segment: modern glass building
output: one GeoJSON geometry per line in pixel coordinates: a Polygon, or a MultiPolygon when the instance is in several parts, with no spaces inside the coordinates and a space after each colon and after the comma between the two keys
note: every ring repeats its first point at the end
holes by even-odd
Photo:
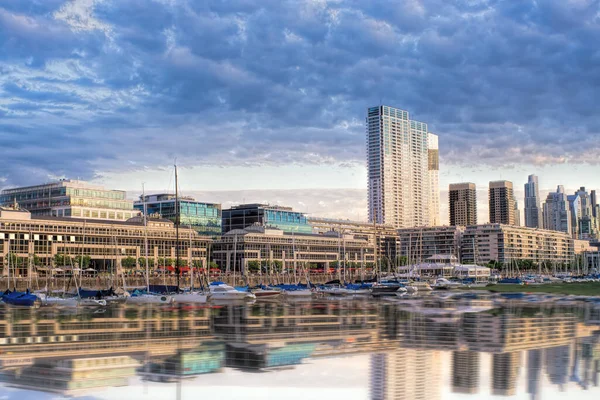
{"type": "MultiPolygon", "coordinates": [[[[217,203],[211,203],[199,202],[190,197],[180,197],[178,201],[180,214],[180,222],[181,226],[190,226],[200,234],[205,235],[213,236],[221,234],[221,205],[217,203]]],[[[175,194],[155,194],[145,196],[145,200],[142,198],[134,203],[135,209],[143,212],[145,204],[148,215],[159,214],[164,218],[174,221],[177,215],[175,194]]]]}
{"type": "Polygon", "coordinates": [[[222,233],[226,233],[234,229],[243,229],[256,224],[267,227],[274,227],[289,233],[312,233],[312,226],[308,223],[306,215],[303,213],[294,211],[291,207],[272,206],[263,204],[244,204],[223,210],[222,223],[222,233]]]}
{"type": "Polygon", "coordinates": [[[126,220],[139,214],[133,207],[133,201],[126,199],[126,192],[118,190],[108,190],[103,187],[76,180],[64,179],[57,182],[33,186],[15,188],[2,190],[0,197],[0,205],[7,206],[17,203],[20,208],[28,210],[34,216],[70,217],[90,219],[126,220]]]}

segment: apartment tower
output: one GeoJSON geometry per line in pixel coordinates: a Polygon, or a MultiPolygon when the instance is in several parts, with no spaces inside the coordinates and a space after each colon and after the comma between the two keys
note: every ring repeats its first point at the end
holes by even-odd
{"type": "Polygon", "coordinates": [[[411,120],[407,111],[383,105],[368,109],[366,122],[367,128],[368,187],[369,221],[389,225],[399,228],[430,225],[437,217],[431,215],[437,213],[439,218],[439,199],[437,207],[431,200],[440,191],[437,187],[438,166],[437,159],[437,136],[428,132],[427,123],[411,120]]]}
{"type": "Polygon", "coordinates": [[[524,216],[525,214],[525,227],[542,228],[543,224],[542,211],[540,205],[538,177],[535,175],[528,175],[528,182],[524,185],[525,193],[524,216]]]}
{"type": "Polygon", "coordinates": [[[559,231],[567,233],[570,235],[572,234],[571,211],[570,203],[562,185],[558,185],[556,192],[549,193],[543,206],[543,224],[545,229],[559,231]]]}
{"type": "Polygon", "coordinates": [[[515,215],[515,209],[518,213],[518,209],[516,208],[512,182],[508,181],[493,181],[489,183],[489,213],[490,223],[497,223],[509,225],[515,225],[517,222],[515,215]]]}
{"type": "Polygon", "coordinates": [[[449,185],[449,224],[452,226],[460,226],[477,225],[477,210],[476,187],[474,183],[455,183],[449,185]]]}

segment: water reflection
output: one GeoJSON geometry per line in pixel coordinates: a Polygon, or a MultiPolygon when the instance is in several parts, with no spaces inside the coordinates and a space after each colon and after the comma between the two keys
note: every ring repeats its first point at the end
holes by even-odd
{"type": "MultiPolygon", "coordinates": [[[[160,388],[170,388],[161,398],[195,398],[196,388],[203,388],[203,393],[216,384],[239,388],[246,398],[253,398],[251,388],[272,389],[256,397],[322,398],[310,388],[330,389],[328,396],[335,396],[350,388],[343,397],[381,399],[411,399],[482,398],[500,396],[535,399],[557,398],[568,393],[598,395],[600,371],[600,304],[594,302],[528,297],[515,299],[499,296],[476,296],[462,295],[375,301],[371,299],[325,299],[296,303],[223,304],[218,306],[120,306],[99,310],[63,311],[59,310],[0,308],[0,363],[3,383],[0,393],[5,398],[38,398],[42,393],[100,398],[155,398],[160,388]]],[[[233,389],[219,394],[217,398],[237,398],[240,394],[233,389]]]]}

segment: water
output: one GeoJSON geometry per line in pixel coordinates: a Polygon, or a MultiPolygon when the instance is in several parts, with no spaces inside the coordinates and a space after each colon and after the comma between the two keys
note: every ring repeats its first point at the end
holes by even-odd
{"type": "Polygon", "coordinates": [[[2,369],[1,399],[58,399],[68,397],[90,399],[399,399],[481,399],[508,396],[515,399],[596,399],[600,394],[600,303],[556,297],[529,297],[510,299],[496,295],[454,295],[445,293],[421,297],[406,297],[399,299],[320,299],[307,302],[278,302],[208,306],[114,306],[101,310],[74,311],[46,309],[31,310],[0,307],[0,358],[2,369]]]}

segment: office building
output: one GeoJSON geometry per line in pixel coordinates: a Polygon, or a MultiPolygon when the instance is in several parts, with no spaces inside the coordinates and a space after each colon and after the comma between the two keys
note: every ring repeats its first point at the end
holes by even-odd
{"type": "Polygon", "coordinates": [[[333,263],[348,268],[360,269],[374,266],[374,249],[367,240],[356,238],[352,235],[332,232],[322,235],[309,233],[289,233],[280,229],[257,226],[251,226],[244,229],[231,230],[215,241],[212,246],[212,255],[215,262],[225,271],[246,271],[250,262],[256,262],[260,265],[266,266],[270,270],[276,267],[291,270],[302,271],[319,269],[324,270],[331,268],[333,263]]]}
{"type": "Polygon", "coordinates": [[[0,206],[11,206],[16,203],[20,208],[28,210],[34,216],[47,216],[110,220],[119,220],[124,221],[140,213],[133,208],[133,201],[127,200],[125,191],[104,189],[103,187],[76,180],[64,179],[57,182],[33,186],[15,188],[2,190],[0,197],[0,206]]]}
{"type": "Polygon", "coordinates": [[[485,264],[491,261],[496,261],[502,263],[509,263],[517,260],[526,259],[536,262],[547,262],[557,264],[568,264],[572,261],[574,253],[574,241],[569,235],[562,232],[523,227],[518,227],[513,225],[491,224],[468,226],[462,234],[461,245],[461,262],[466,263],[485,264]]]}
{"type": "Polygon", "coordinates": [[[489,183],[489,215],[490,223],[494,223],[510,225],[516,225],[515,209],[516,209],[512,182],[508,181],[493,181],[489,183]]]}
{"type": "Polygon", "coordinates": [[[449,222],[451,226],[458,226],[477,225],[477,210],[476,187],[474,183],[456,183],[449,185],[449,222]]]}
{"type": "Polygon", "coordinates": [[[398,229],[399,241],[399,255],[406,258],[409,263],[418,263],[438,255],[453,256],[458,260],[460,257],[460,250],[462,234],[464,227],[460,226],[439,226],[435,227],[413,228],[398,229]]]}
{"type": "MultiPolygon", "coordinates": [[[[6,254],[11,253],[17,257],[17,262],[10,264],[10,276],[28,276],[33,271],[48,271],[49,267],[62,267],[71,265],[57,265],[56,256],[60,255],[72,259],[81,255],[89,256],[91,260],[89,266],[97,271],[120,271],[122,260],[131,257],[137,261],[146,254],[146,240],[148,244],[148,257],[154,266],[162,266],[170,260],[169,265],[173,265],[172,261],[175,257],[176,233],[173,222],[168,220],[149,218],[145,228],[141,215],[126,221],[92,221],[80,219],[43,216],[33,216],[26,210],[3,209],[0,213],[0,260],[4,276],[8,276],[8,264],[6,254]],[[34,255],[39,262],[36,266],[27,261],[34,255]]],[[[207,246],[211,239],[183,226],[179,232],[182,239],[179,244],[180,256],[183,260],[206,265],[207,246]]]]}
{"type": "Polygon", "coordinates": [[[525,202],[524,206],[525,226],[533,228],[543,228],[542,210],[540,206],[540,202],[538,178],[536,175],[528,175],[528,182],[524,185],[525,191],[525,202]]]}
{"type": "Polygon", "coordinates": [[[589,239],[597,237],[597,231],[593,214],[592,199],[585,189],[585,187],[579,187],[581,188],[572,195],[567,196],[569,202],[571,214],[571,227],[573,237],[579,239],[589,239]]]}
{"type": "MultiPolygon", "coordinates": [[[[180,197],[177,202],[179,210],[180,220],[180,225],[190,227],[203,235],[215,236],[221,234],[221,221],[222,217],[220,204],[199,202],[190,197],[180,197]]],[[[145,207],[147,215],[159,215],[163,218],[168,219],[174,222],[177,216],[175,195],[171,194],[156,194],[152,195],[147,195],[134,203],[135,209],[143,213],[145,207]]]]}
{"type": "Polygon", "coordinates": [[[440,216],[440,203],[439,180],[439,151],[438,136],[429,132],[428,137],[428,169],[430,193],[430,207],[429,211],[430,219],[429,226],[437,226],[441,225],[440,216]]]}
{"type": "Polygon", "coordinates": [[[367,130],[368,188],[369,220],[380,224],[392,225],[397,228],[420,226],[428,226],[431,222],[431,212],[436,213],[436,205],[431,203],[432,193],[436,193],[440,190],[433,187],[430,181],[430,172],[436,186],[438,173],[437,150],[437,136],[428,132],[427,124],[410,119],[407,111],[383,105],[368,109],[366,122],[367,130]],[[428,152],[431,144],[433,152],[428,152]]]}
{"type": "Polygon", "coordinates": [[[324,234],[332,231],[344,234],[351,234],[357,239],[363,239],[368,241],[371,247],[376,247],[377,252],[376,255],[379,260],[391,260],[392,262],[397,259],[399,242],[398,237],[398,231],[390,225],[375,224],[358,221],[339,219],[324,218],[308,216],[307,219],[308,223],[313,229],[313,233],[324,234]]]}
{"type": "Polygon", "coordinates": [[[277,228],[290,233],[312,233],[312,227],[308,222],[305,213],[295,211],[290,207],[275,206],[264,204],[243,204],[226,209],[222,211],[222,233],[226,233],[235,229],[244,229],[253,225],[257,225],[265,227],[277,228]]]}
{"type": "Polygon", "coordinates": [[[556,192],[549,193],[543,206],[543,220],[544,229],[564,232],[570,235],[572,234],[571,212],[570,203],[562,185],[558,185],[556,192]]]}
{"type": "Polygon", "coordinates": [[[514,198],[514,215],[515,219],[514,226],[521,226],[521,219],[520,212],[516,198],[514,198]]]}

